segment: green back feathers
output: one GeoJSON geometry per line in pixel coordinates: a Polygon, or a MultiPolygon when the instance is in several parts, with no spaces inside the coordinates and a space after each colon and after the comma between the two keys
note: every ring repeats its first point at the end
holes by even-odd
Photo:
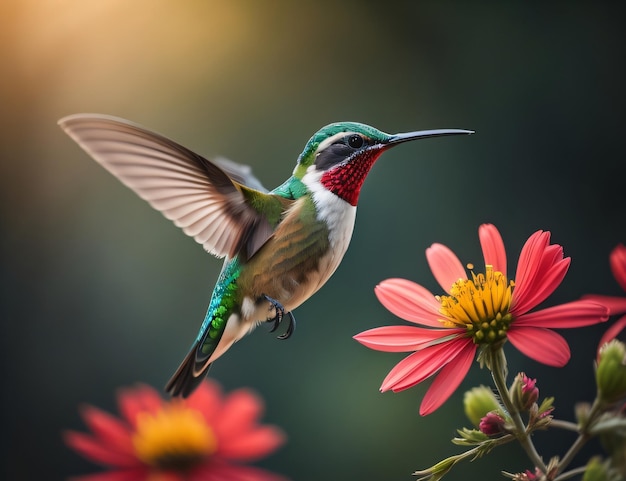
{"type": "Polygon", "coordinates": [[[274,227],[278,224],[281,219],[283,211],[284,211],[288,204],[284,196],[270,195],[276,193],[274,192],[269,194],[241,185],[240,184],[239,189],[246,201],[246,204],[250,206],[256,211],[265,217],[271,226],[274,227]]]}
{"type": "Polygon", "coordinates": [[[301,197],[307,193],[307,189],[300,179],[302,179],[293,175],[284,182],[284,183],[274,189],[273,189],[271,193],[284,198],[289,199],[295,200],[301,197]]]}

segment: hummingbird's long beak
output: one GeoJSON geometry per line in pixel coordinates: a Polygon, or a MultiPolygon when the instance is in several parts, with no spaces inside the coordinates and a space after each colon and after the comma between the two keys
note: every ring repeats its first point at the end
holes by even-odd
{"type": "Polygon", "coordinates": [[[445,136],[467,134],[472,134],[475,132],[471,130],[455,129],[436,129],[432,130],[426,130],[413,132],[393,134],[383,145],[385,147],[390,147],[401,143],[418,139],[428,138],[441,136],[445,136]]]}

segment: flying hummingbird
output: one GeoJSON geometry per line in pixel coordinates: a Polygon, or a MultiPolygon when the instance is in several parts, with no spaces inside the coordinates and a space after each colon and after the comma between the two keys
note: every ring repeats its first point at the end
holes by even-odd
{"type": "Polygon", "coordinates": [[[287,339],[296,327],[292,311],[322,287],[339,265],[348,247],[354,227],[357,203],[363,182],[376,160],[388,149],[404,142],[431,137],[474,133],[468,130],[446,129],[389,134],[355,121],[329,124],[313,135],[298,158],[293,175],[269,193],[252,174],[250,168],[222,159],[208,160],[173,141],[120,118],[95,114],[76,114],[59,120],[60,127],[101,165],[215,256],[225,258],[203,322],[189,352],[165,387],[172,396],[188,396],[204,378],[211,364],[235,342],[262,322],[273,322],[272,332],[286,319],[289,325],[279,339],[287,339]]]}

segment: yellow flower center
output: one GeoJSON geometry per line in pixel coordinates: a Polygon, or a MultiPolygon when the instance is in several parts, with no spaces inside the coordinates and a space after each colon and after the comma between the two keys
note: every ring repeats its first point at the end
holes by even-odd
{"type": "Polygon", "coordinates": [[[132,440],[136,455],[143,462],[158,469],[165,470],[186,471],[216,451],[217,441],[214,433],[208,425],[200,412],[187,408],[182,403],[174,402],[165,406],[155,414],[144,412],[139,414],[137,420],[137,428],[132,440]]]}
{"type": "MultiPolygon", "coordinates": [[[[472,272],[472,279],[460,279],[453,284],[449,296],[436,296],[441,304],[440,312],[445,318],[441,322],[448,327],[465,327],[476,344],[490,344],[506,339],[506,334],[512,321],[512,316],[509,311],[511,302],[512,289],[514,285],[513,281],[509,282],[501,272],[493,270],[493,266],[487,265],[485,274],[481,273],[477,275],[472,272]]],[[[474,266],[470,265],[466,266],[471,270],[474,266]]]]}

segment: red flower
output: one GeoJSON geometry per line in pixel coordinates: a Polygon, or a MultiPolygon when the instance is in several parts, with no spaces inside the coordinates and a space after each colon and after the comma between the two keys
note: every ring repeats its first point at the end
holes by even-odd
{"type": "Polygon", "coordinates": [[[263,410],[262,401],[251,391],[243,389],[235,391],[224,397],[217,383],[205,380],[187,400],[164,401],[153,388],[143,385],[121,391],[117,397],[122,419],[117,418],[95,407],[87,406],[82,411],[82,417],[92,433],[88,434],[70,431],[64,434],[66,444],[89,460],[111,468],[108,472],[77,477],[76,481],[251,481],[287,481],[284,477],[254,467],[238,464],[260,459],[277,449],[286,439],[278,428],[256,423],[263,410]]]}
{"type": "MultiPolygon", "coordinates": [[[[610,264],[611,270],[618,284],[626,291],[626,246],[620,244],[614,248],[610,255],[610,264]]],[[[626,297],[599,295],[585,295],[583,299],[595,301],[604,305],[608,308],[611,315],[626,314],[626,297]]],[[[598,347],[598,352],[603,345],[616,337],[626,326],[626,315],[619,319],[605,332],[600,341],[598,347]]]]}
{"type": "Polygon", "coordinates": [[[485,273],[473,274],[471,280],[457,256],[444,245],[434,244],[425,252],[433,275],[447,294],[437,297],[421,285],[402,279],[389,279],[382,282],[375,289],[376,296],[386,308],[399,317],[421,326],[387,326],[366,331],[355,336],[356,340],[370,348],[390,352],[415,351],[395,366],[382,383],[381,391],[391,390],[395,392],[409,388],[438,373],[423,400],[420,409],[422,416],[431,413],[443,404],[459,385],[467,373],[479,346],[498,345],[508,340],[525,355],[544,364],[561,367],[570,359],[569,347],[563,337],[550,329],[580,327],[604,321],[608,318],[607,308],[592,301],[580,300],[533,312],[528,312],[545,300],[562,282],[570,263],[570,258],[563,258],[562,246],[550,243],[550,232],[538,231],[527,240],[519,257],[515,282],[507,281],[506,253],[500,233],[493,225],[483,224],[478,231],[486,268],[485,273]]]}

